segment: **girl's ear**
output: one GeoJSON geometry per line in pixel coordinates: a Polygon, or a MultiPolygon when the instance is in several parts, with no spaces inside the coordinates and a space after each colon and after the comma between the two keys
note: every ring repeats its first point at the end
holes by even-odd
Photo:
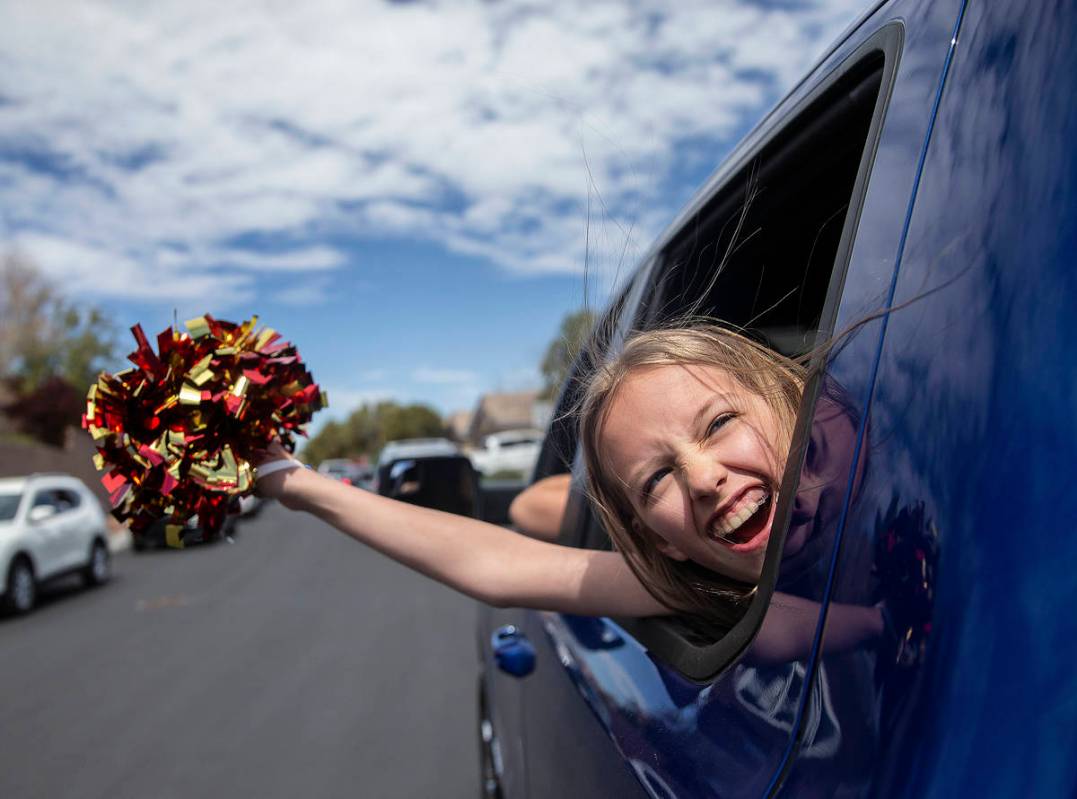
{"type": "MultiPolygon", "coordinates": [[[[655,533],[648,531],[649,534],[659,552],[668,558],[679,561],[684,561],[688,560],[688,556],[677,547],[655,533]]],[[[645,529],[639,519],[634,517],[631,522],[634,531],[639,532],[645,529]]]]}

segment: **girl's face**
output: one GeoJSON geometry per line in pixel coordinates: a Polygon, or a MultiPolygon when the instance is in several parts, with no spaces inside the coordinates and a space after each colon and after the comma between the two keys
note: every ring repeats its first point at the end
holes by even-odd
{"type": "Polygon", "coordinates": [[[723,369],[705,365],[671,365],[640,369],[626,378],[612,399],[600,439],[615,481],[619,482],[634,513],[633,523],[650,532],[661,553],[678,560],[690,560],[741,582],[754,583],[759,577],[773,520],[776,490],[786,453],[775,450],[779,421],[767,402],[747,392],[723,369]]]}

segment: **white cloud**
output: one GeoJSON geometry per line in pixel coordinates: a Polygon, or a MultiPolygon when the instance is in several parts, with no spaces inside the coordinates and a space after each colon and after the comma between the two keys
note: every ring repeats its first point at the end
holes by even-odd
{"type": "Polygon", "coordinates": [[[43,265],[46,274],[60,284],[73,296],[89,296],[118,295],[147,300],[162,300],[170,303],[205,299],[215,307],[251,299],[254,289],[248,279],[240,275],[213,273],[162,267],[147,273],[143,265],[120,253],[115,253],[103,248],[48,234],[25,233],[15,238],[12,242],[18,251],[31,254],[43,265]]]}
{"type": "Polygon", "coordinates": [[[584,260],[583,226],[590,182],[602,193],[609,218],[593,204],[592,259],[608,269],[616,265],[630,225],[643,247],[671,214],[666,190],[685,141],[712,141],[716,161],[730,133],[788,85],[861,6],[856,0],[818,0],[801,8],[765,9],[745,0],[697,0],[537,4],[524,0],[491,4],[396,4],[326,0],[297,4],[166,1],[144,4],[47,1],[5,4],[0,43],[0,230],[52,272],[69,274],[77,261],[111,266],[93,291],[147,298],[212,291],[237,296],[254,291],[250,272],[324,270],[346,267],[342,254],[317,242],[328,233],[422,237],[521,273],[580,271],[584,260]],[[245,234],[266,234],[292,242],[283,254],[240,245],[245,234]],[[158,279],[161,272],[193,276],[184,286],[158,279]]]}
{"type": "Polygon", "coordinates": [[[327,280],[320,280],[312,281],[308,280],[291,286],[283,290],[275,292],[272,296],[273,301],[286,305],[297,307],[306,307],[320,305],[330,298],[332,291],[332,283],[327,280]]]}
{"type": "Polygon", "coordinates": [[[335,269],[343,264],[344,258],[340,252],[328,247],[313,247],[272,253],[262,253],[232,249],[220,251],[214,255],[214,259],[230,266],[248,267],[255,270],[316,271],[335,269]]]}

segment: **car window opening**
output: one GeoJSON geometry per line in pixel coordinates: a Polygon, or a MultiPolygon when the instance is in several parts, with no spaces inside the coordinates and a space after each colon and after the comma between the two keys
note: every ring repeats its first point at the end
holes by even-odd
{"type": "MultiPolygon", "coordinates": [[[[800,356],[831,335],[874,142],[878,134],[883,83],[893,76],[880,49],[873,50],[830,79],[791,120],[740,167],[662,249],[650,283],[632,319],[633,327],[647,329],[690,317],[709,316],[746,331],[783,355],[800,356]]],[[[659,658],[696,680],[715,675],[749,644],[758,626],[744,632],[738,623],[736,636],[684,616],[616,620],[659,658]]],[[[609,549],[609,538],[590,509],[578,504],[570,523],[574,534],[562,537],[563,542],[598,549],[609,549]]],[[[802,414],[813,405],[814,393],[807,391],[802,406],[802,414]]]]}

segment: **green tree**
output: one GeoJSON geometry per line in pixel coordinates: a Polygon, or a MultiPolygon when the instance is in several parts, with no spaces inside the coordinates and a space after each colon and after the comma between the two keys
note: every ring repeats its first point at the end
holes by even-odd
{"type": "Polygon", "coordinates": [[[422,404],[401,405],[391,401],[384,401],[376,404],[360,406],[341,422],[330,421],[303,447],[303,455],[308,461],[316,463],[329,458],[354,458],[364,455],[374,458],[386,442],[406,438],[441,436],[445,434],[445,427],[440,417],[434,409],[422,404]]]}
{"type": "Polygon", "coordinates": [[[15,253],[7,253],[0,262],[0,375],[14,385],[17,393],[23,395],[34,391],[56,376],[84,392],[95,379],[98,373],[115,359],[116,345],[114,327],[102,311],[92,307],[81,307],[70,302],[55,284],[48,280],[32,262],[15,253]]]}
{"type": "Polygon", "coordinates": [[[554,399],[563,384],[574,361],[589,337],[595,325],[596,316],[593,311],[583,309],[567,314],[563,319],[557,335],[549,344],[545,353],[540,367],[543,375],[544,387],[541,396],[545,399],[554,399]]]}
{"type": "Polygon", "coordinates": [[[27,259],[13,252],[0,258],[0,376],[10,397],[2,409],[22,432],[48,444],[62,444],[65,427],[78,424],[88,388],[102,369],[108,367],[115,358],[116,343],[112,324],[100,309],[75,305],[27,259]]]}
{"type": "Polygon", "coordinates": [[[342,425],[335,421],[328,421],[302,448],[302,454],[305,459],[313,463],[317,463],[330,457],[341,457],[340,452],[346,450],[342,434],[342,425]]]}

